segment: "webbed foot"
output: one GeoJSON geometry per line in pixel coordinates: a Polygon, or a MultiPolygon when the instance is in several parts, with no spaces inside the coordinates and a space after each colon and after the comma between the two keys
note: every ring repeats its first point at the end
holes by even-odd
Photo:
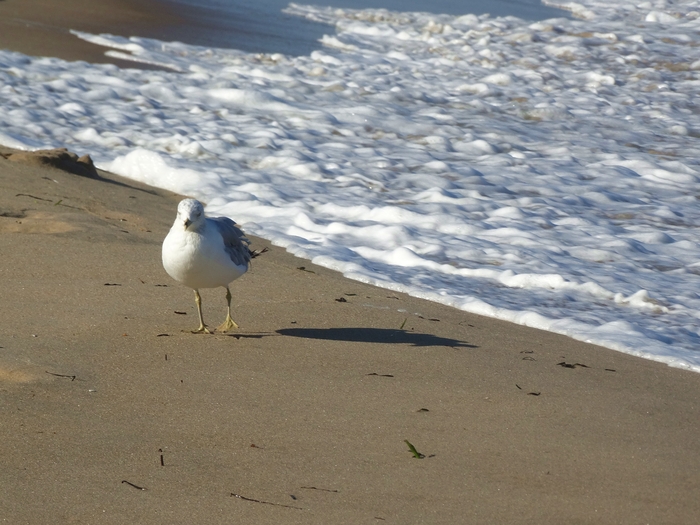
{"type": "Polygon", "coordinates": [[[239,327],[228,314],[224,322],[217,328],[217,332],[226,332],[232,329],[239,329],[239,327]]]}
{"type": "Polygon", "coordinates": [[[202,324],[198,329],[190,331],[194,334],[201,333],[209,334],[213,333],[207,328],[207,326],[202,324]]]}

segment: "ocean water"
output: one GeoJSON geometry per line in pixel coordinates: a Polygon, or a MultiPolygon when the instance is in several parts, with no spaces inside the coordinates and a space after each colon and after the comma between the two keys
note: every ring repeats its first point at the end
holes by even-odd
{"type": "Polygon", "coordinates": [[[202,47],[120,36],[78,34],[80,38],[106,46],[112,55],[162,66],[169,71],[129,70],[0,52],[0,144],[28,149],[60,145],[93,156],[102,169],[205,200],[209,213],[229,215],[252,233],[307,259],[356,279],[469,311],[551,331],[690,370],[700,371],[700,56],[697,45],[700,28],[700,0],[617,1],[581,0],[575,3],[547,0],[548,6],[568,9],[572,16],[536,21],[515,18],[290,5],[284,13],[327,26],[321,49],[299,56],[202,47]]]}
{"type": "MultiPolygon", "coordinates": [[[[180,30],[176,40],[196,45],[235,49],[255,53],[283,53],[294,56],[307,55],[321,47],[319,41],[328,30],[327,25],[291,15],[285,12],[290,0],[259,0],[252,2],[245,0],[165,0],[177,8],[191,22],[180,30]]],[[[532,21],[563,16],[565,12],[546,6],[537,0],[322,0],[320,4],[332,7],[361,9],[378,8],[400,11],[460,15],[469,14],[500,16],[515,16],[532,21]]]]}

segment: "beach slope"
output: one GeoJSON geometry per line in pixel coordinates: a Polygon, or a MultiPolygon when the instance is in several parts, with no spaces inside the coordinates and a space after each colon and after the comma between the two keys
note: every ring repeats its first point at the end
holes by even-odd
{"type": "MultiPolygon", "coordinates": [[[[232,285],[234,316],[242,331],[233,334],[193,335],[197,322],[192,291],[171,280],[160,266],[160,247],[174,217],[179,196],[101,172],[95,177],[75,174],[12,155],[13,151],[0,147],[0,418],[0,482],[4,488],[0,516],[5,523],[382,523],[694,523],[700,511],[697,493],[700,483],[700,376],[549,333],[481,317],[347,279],[273,247],[255,261],[251,271],[232,285]]],[[[203,290],[205,319],[215,326],[225,315],[224,289],[203,290]]],[[[253,248],[268,246],[264,240],[254,239],[253,248]]]]}

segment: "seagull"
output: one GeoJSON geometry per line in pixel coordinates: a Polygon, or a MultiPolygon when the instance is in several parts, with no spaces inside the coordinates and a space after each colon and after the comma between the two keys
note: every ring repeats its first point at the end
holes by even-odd
{"type": "Polygon", "coordinates": [[[227,217],[205,217],[203,204],[194,199],[184,199],[179,203],[175,222],[164,240],[162,248],[162,260],[165,271],[175,280],[193,289],[199,317],[199,327],[192,333],[211,333],[204,323],[199,288],[208,288],[225,287],[228,307],[226,318],[216,331],[225,332],[238,327],[231,317],[231,295],[229,284],[246,273],[249,268],[251,259],[266,250],[253,252],[248,248],[249,241],[235,222],[227,217]]]}

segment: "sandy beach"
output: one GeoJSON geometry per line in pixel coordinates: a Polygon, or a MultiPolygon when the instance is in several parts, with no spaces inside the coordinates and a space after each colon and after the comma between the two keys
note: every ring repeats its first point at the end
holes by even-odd
{"type": "MultiPolygon", "coordinates": [[[[700,482],[700,375],[552,334],[487,318],[349,280],[253,237],[253,248],[270,248],[233,287],[233,316],[242,329],[232,334],[193,335],[198,319],[192,291],[168,278],[160,262],[161,243],[171,225],[180,196],[99,171],[97,177],[74,174],[0,146],[0,454],[2,458],[0,522],[11,524],[78,523],[123,524],[328,523],[597,523],[697,523],[700,482]]],[[[40,53],[43,31],[17,25],[10,40],[2,25],[0,47],[40,53]]],[[[53,56],[94,61],[97,48],[65,34],[52,44],[53,56]]],[[[115,0],[101,3],[105,26],[118,11],[124,24],[152,23],[140,16],[157,4],[141,3],[131,11],[115,0]]],[[[224,289],[202,290],[205,320],[216,326],[225,316],[224,289]]],[[[0,14],[5,25],[19,2],[0,1],[0,14]]],[[[84,7],[81,1],[63,2],[65,13],[84,7]]],[[[43,2],[24,0],[23,8],[36,10],[43,2]]]]}

